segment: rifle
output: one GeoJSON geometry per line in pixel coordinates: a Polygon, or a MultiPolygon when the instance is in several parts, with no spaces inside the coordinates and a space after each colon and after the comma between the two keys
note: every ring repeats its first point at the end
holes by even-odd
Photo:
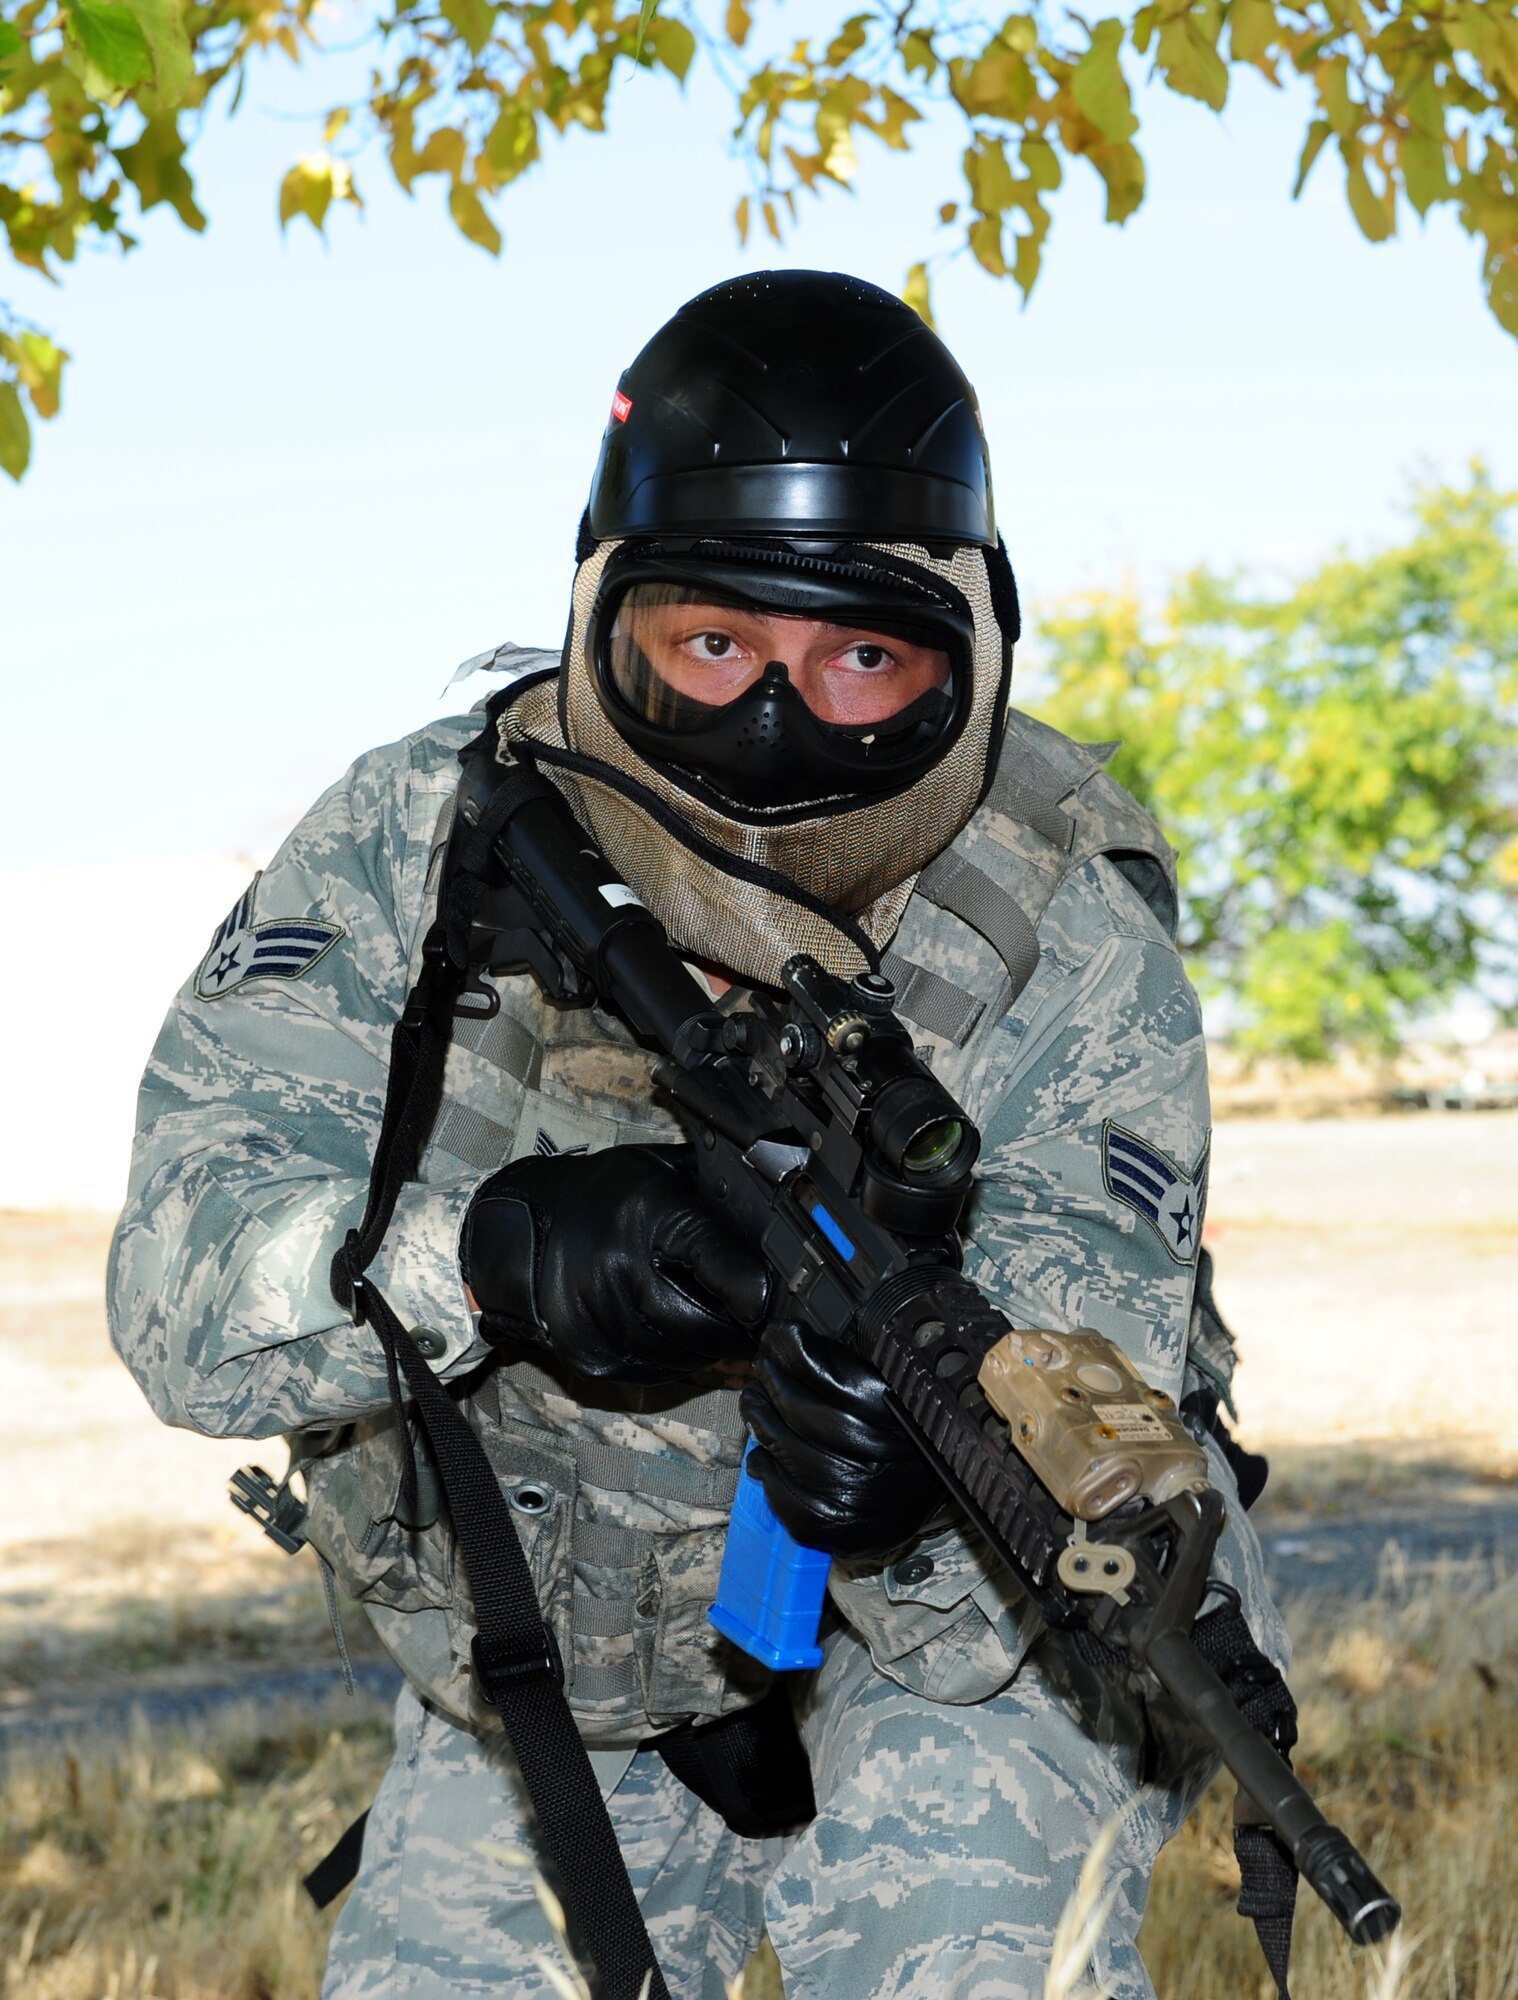
{"type": "MultiPolygon", "coordinates": [[[[956,1228],[980,1145],[974,1123],[922,1062],[892,1008],[892,982],[872,971],[845,982],[802,954],[783,967],[781,994],[755,993],[750,1009],[720,1013],[670,943],[662,925],[592,846],[557,789],[526,762],[498,763],[491,730],[465,752],[451,856],[450,955],[500,974],[530,969],[557,1001],[608,1006],[662,1055],[653,1072],[693,1138],[698,1183],[711,1204],[762,1249],[791,1317],[849,1346],[879,1370],[906,1431],[1033,1606],[1097,1657],[1146,1669],[1217,1749],[1245,1796],[1355,1943],[1378,1942],[1395,1928],[1402,1912],[1347,1836],[1321,1815],[1279,1748],[1249,1724],[1192,1639],[1226,1505],[1207,1479],[1205,1454],[1165,1394],[1147,1386],[1118,1347],[1098,1334],[1018,1329],[961,1271],[956,1228]]],[[[731,1638],[774,1667],[817,1664],[815,1633],[829,1560],[792,1542],[744,1471],[713,1621],[731,1638]]]]}

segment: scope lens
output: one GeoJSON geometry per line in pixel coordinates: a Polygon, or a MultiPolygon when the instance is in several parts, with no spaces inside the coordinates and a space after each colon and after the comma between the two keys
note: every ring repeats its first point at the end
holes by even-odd
{"type": "Polygon", "coordinates": [[[961,1121],[943,1118],[925,1126],[914,1137],[902,1154],[903,1169],[910,1174],[932,1174],[945,1167],[955,1158],[963,1142],[964,1130],[961,1121]]]}

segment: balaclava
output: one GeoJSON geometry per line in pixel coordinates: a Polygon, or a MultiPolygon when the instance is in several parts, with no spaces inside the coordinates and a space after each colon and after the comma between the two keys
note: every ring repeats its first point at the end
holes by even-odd
{"type": "Polygon", "coordinates": [[[992,523],[988,465],[972,389],[936,335],[902,302],[853,278],[788,271],[732,281],[689,303],[646,347],[619,382],[582,535],[561,674],[526,685],[500,713],[503,749],[523,748],[559,786],[614,865],[685,951],[770,986],[798,950],[846,977],[874,963],[896,929],[920,869],[955,838],[985,794],[1000,747],[1018,608],[1012,574],[992,523]],[[749,693],[702,751],[625,713],[606,680],[604,631],[625,578],[666,575],[698,595],[872,630],[918,629],[952,652],[951,685],[907,734],[819,729],[783,682],[749,693]]]}

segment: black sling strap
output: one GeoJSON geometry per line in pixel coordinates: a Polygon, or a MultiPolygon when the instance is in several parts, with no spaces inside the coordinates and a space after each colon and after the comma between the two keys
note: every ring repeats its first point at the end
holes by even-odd
{"type": "MultiPolygon", "coordinates": [[[[425,937],[422,971],[393,1034],[391,1069],[364,1217],[332,1260],[332,1294],[357,1323],[372,1326],[383,1347],[392,1400],[401,1411],[403,1378],[438,1467],[472,1594],[478,1627],[471,1651],[480,1690],[501,1717],[578,1942],[596,1967],[600,2000],[670,2000],[610,1820],[564,1690],[564,1668],[553,1633],[542,1617],[530,1572],[502,1493],[479,1439],[383,1296],[363,1275],[382,1243],[403,1183],[414,1178],[439,1101],[455,1006],[468,976],[463,954],[449,951],[448,917],[467,934],[467,912],[444,909],[425,937]]],[[[482,873],[494,833],[527,789],[547,782],[523,767],[508,774],[477,826],[463,836],[458,865],[464,880],[482,873]]],[[[404,1421],[398,1430],[408,1449],[402,1484],[408,1510],[414,1506],[417,1476],[404,1421]]],[[[355,1863],[362,1836],[351,1829],[341,1844],[355,1863]]]]}

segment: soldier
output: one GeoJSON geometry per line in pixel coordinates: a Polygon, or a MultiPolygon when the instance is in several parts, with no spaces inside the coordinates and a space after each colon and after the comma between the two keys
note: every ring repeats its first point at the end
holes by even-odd
{"type": "MultiPolygon", "coordinates": [[[[678,1127],[650,1090],[650,1056],[609,1013],[554,1006],[524,974],[482,980],[491,1008],[458,1019],[436,1122],[370,1272],[464,1411],[511,1506],[586,1745],[671,1994],[719,2000],[767,1926],[792,1996],[1038,1996],[1056,1923],[1098,1829],[1125,1807],[1094,1975],[1119,2000],[1153,1992],[1135,1944],[1154,1860],[1211,1775],[1210,1755],[1134,1677],[1085,1664],[1068,1635],[1046,1629],[926,1473],[869,1370],[845,1350],[773,1321],[764,1265],[696,1195],[678,1127]],[[803,1830],[737,1833],[659,1755],[691,1724],[753,1712],[770,1679],[707,1623],[747,1422],[767,1495],[797,1539],[835,1554],[824,1666],[787,1680],[780,1704],[808,1751],[817,1813],[803,1830]]],[[[487,717],[505,750],[530,754],[727,1007],[801,949],[849,975],[883,950],[901,1013],[984,1135],[964,1231],[965,1269],[1020,1325],[1101,1330],[1158,1386],[1205,1414],[1227,1388],[1227,1349],[1189,1352],[1210,1123],[1200,1015],[1176,953],[1173,857],[1155,828],[1086,750],[1007,707],[1018,612],[972,389],[943,345],[900,301],[852,278],[793,271],[732,280],[688,304],[647,345],[617,387],[581,536],[563,656],[500,653],[516,674],[487,717]]],[[[328,1960],[326,1998],[549,1993],[533,1816],[499,1725],[470,1675],[470,1589],[420,1436],[403,1436],[380,1343],[332,1302],[328,1266],[362,1211],[385,1096],[388,1050],[434,911],[460,750],[482,727],[478,712],[367,754],[315,805],[219,929],[153,1049],[110,1281],[113,1340],[162,1419],[218,1435],[289,1435],[309,1493],[308,1533],[405,1671],[395,1746],[328,1960]]],[[[1286,1650],[1229,1467],[1208,1441],[1231,1521],[1213,1562],[1270,1655],[1286,1650]]]]}

